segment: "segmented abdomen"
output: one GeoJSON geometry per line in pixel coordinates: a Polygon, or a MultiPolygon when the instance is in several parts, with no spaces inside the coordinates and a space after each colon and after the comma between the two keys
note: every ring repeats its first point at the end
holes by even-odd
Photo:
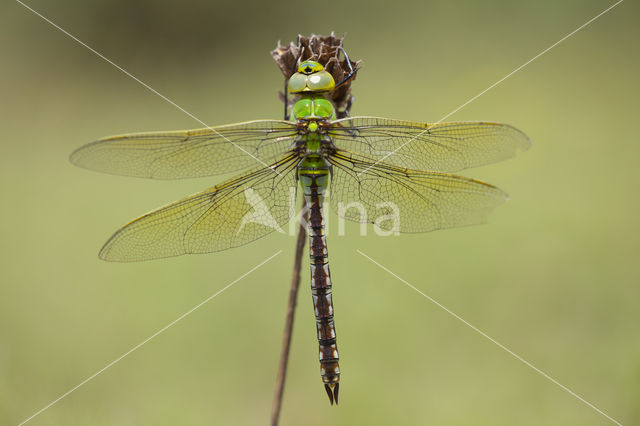
{"type": "Polygon", "coordinates": [[[336,342],[336,337],[332,299],[332,286],[328,261],[327,247],[324,232],[324,222],[322,206],[328,179],[328,170],[307,170],[300,168],[299,175],[309,213],[308,219],[309,247],[311,270],[311,286],[319,346],[319,356],[322,379],[331,402],[338,402],[338,394],[340,374],[338,361],[339,357],[336,342]]]}

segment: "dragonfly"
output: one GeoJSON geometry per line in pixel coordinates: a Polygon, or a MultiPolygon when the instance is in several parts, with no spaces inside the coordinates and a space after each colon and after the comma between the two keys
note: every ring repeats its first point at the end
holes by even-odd
{"type": "Polygon", "coordinates": [[[338,86],[319,61],[307,60],[300,63],[285,87],[294,101],[290,120],[258,120],[193,130],[126,134],[97,140],[74,151],[70,158],[72,163],[85,168],[106,173],[154,179],[174,179],[210,176],[244,170],[248,171],[219,184],[148,213],[128,223],[111,236],[98,254],[105,261],[134,262],[188,254],[216,252],[244,245],[278,230],[295,216],[291,203],[300,188],[308,210],[306,224],[309,242],[311,289],[316,321],[321,378],[331,404],[338,403],[340,372],[332,296],[332,284],[325,231],[325,196],[330,206],[341,218],[359,223],[371,223],[389,233],[416,233],[484,223],[489,212],[507,199],[507,195],[496,186],[450,173],[503,160],[529,148],[530,142],[524,133],[509,125],[490,122],[440,122],[431,124],[368,116],[358,116],[336,119],[336,110],[327,95],[338,86]]]}

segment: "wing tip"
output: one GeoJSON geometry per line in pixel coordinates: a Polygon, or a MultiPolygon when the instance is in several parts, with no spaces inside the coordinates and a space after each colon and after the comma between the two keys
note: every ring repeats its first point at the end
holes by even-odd
{"type": "Polygon", "coordinates": [[[72,164],[79,167],[85,168],[85,167],[82,163],[81,158],[82,160],[82,153],[87,145],[84,145],[74,150],[70,153],[68,157],[68,161],[72,164]]]}
{"type": "Polygon", "coordinates": [[[127,256],[118,256],[117,252],[115,254],[111,252],[111,247],[106,245],[98,252],[98,258],[104,261],[114,263],[130,263],[148,261],[157,259],[161,259],[167,257],[174,257],[170,255],[164,256],[127,256]]]}
{"type": "Polygon", "coordinates": [[[513,126],[509,125],[505,125],[517,133],[518,136],[517,140],[518,144],[518,146],[522,152],[525,152],[529,150],[532,146],[533,145],[531,140],[527,134],[526,134],[521,130],[513,126]]]}
{"type": "Polygon", "coordinates": [[[520,151],[524,152],[531,148],[532,142],[528,135],[518,128],[512,125],[503,123],[493,122],[480,122],[478,123],[499,126],[508,129],[514,133],[513,138],[512,138],[515,142],[520,151]]]}
{"type": "Polygon", "coordinates": [[[98,253],[98,258],[101,260],[109,262],[122,262],[123,260],[118,259],[110,255],[111,250],[110,243],[113,237],[112,237],[105,243],[98,253]]]}

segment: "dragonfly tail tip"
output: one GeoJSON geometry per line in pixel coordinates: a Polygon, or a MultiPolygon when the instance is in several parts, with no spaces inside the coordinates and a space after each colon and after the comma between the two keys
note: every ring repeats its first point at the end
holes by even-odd
{"type": "Polygon", "coordinates": [[[325,384],[325,389],[329,398],[331,405],[333,405],[335,400],[335,404],[338,405],[338,401],[339,383],[334,383],[332,384],[325,384]]]}

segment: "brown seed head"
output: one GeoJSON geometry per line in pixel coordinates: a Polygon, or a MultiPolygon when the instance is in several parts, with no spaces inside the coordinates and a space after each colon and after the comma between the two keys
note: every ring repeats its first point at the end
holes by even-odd
{"type": "Polygon", "coordinates": [[[338,118],[342,118],[341,114],[351,101],[351,83],[355,78],[361,61],[349,60],[351,67],[350,68],[346,58],[340,58],[340,47],[343,47],[343,37],[336,37],[333,33],[329,36],[313,35],[309,37],[299,36],[297,44],[292,42],[287,46],[282,46],[278,42],[278,47],[270,52],[287,80],[295,73],[299,63],[306,60],[315,60],[324,66],[326,71],[332,75],[336,83],[340,82],[349,74],[352,67],[355,73],[352,78],[331,92],[329,96],[337,111],[338,118]]]}

